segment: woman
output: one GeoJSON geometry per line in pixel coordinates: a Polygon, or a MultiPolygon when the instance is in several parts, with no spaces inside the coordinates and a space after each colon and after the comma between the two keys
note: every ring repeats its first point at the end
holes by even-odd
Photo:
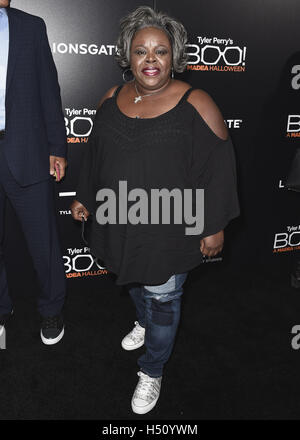
{"type": "MultiPolygon", "coordinates": [[[[239,213],[237,197],[234,158],[232,146],[223,118],[217,106],[206,92],[192,89],[188,83],[173,79],[173,72],[183,72],[187,63],[185,48],[187,34],[182,24],[162,13],[156,12],[149,7],[140,7],[121,20],[117,59],[121,67],[132,70],[133,80],[120,87],[113,87],[103,96],[96,115],[92,134],[82,167],[76,200],[71,207],[74,219],[84,221],[92,212],[96,218],[92,223],[91,242],[91,252],[102,260],[110,271],[117,275],[117,284],[127,285],[136,308],[137,320],[133,329],[122,341],[122,347],[126,350],[134,350],[145,344],[146,351],[139,359],[139,381],[132,397],[132,410],[139,414],[145,414],[155,406],[159,397],[163,368],[170,356],[173,346],[180,315],[181,296],[188,271],[202,262],[203,255],[211,257],[217,255],[223,248],[223,229],[229,221],[239,213]],[[182,195],[186,189],[204,189],[204,230],[196,235],[186,234],[187,221],[168,223],[154,208],[151,215],[152,222],[142,217],[141,212],[145,213],[141,200],[137,207],[130,203],[136,201],[136,189],[142,189],[148,196],[153,189],[166,191],[179,190],[182,195]],[[124,216],[124,197],[120,192],[120,184],[125,184],[128,191],[127,209],[128,217],[124,216]],[[114,211],[116,205],[119,209],[118,217],[114,211]],[[103,197],[102,188],[109,189],[103,197]]],[[[191,204],[195,207],[201,198],[199,194],[199,200],[194,197],[191,204]]],[[[167,204],[167,199],[163,197],[163,209],[167,204]]],[[[177,214],[174,206],[171,214],[177,214]]]]}

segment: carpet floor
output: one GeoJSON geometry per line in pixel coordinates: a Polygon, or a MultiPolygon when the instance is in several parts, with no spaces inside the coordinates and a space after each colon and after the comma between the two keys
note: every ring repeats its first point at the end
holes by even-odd
{"type": "Polygon", "coordinates": [[[130,352],[124,351],[120,345],[121,338],[132,328],[135,319],[134,308],[126,291],[116,286],[110,275],[99,278],[68,280],[68,297],[65,315],[66,325],[64,338],[55,346],[43,346],[39,334],[39,320],[35,307],[36,284],[32,279],[32,288],[21,291],[11,287],[16,311],[7,326],[7,350],[1,350],[1,387],[0,420],[70,420],[95,419],[99,420],[136,419],[200,420],[209,419],[299,419],[300,363],[300,351],[292,349],[292,327],[300,323],[300,291],[290,287],[288,270],[276,271],[269,270],[257,272],[245,271],[237,273],[219,263],[203,265],[190,273],[185,285],[181,320],[174,351],[165,369],[160,399],[154,410],[142,417],[131,413],[130,400],[138,379],[136,359],[143,353],[143,348],[130,352]]]}

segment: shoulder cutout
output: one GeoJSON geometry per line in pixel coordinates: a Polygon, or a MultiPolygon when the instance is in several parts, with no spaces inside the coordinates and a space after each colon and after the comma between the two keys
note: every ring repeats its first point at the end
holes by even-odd
{"type": "Polygon", "coordinates": [[[216,136],[223,140],[227,140],[229,135],[228,130],[223,117],[218,107],[211,97],[205,91],[198,89],[194,89],[190,94],[187,100],[190,104],[192,104],[216,136]]]}
{"type": "Polygon", "coordinates": [[[119,86],[115,86],[111,88],[104,94],[99,103],[97,109],[99,109],[106,99],[107,99],[113,96],[114,93],[118,87],[119,86]]]}

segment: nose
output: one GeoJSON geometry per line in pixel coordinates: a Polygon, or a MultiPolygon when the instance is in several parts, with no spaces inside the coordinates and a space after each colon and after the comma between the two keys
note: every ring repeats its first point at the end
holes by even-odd
{"type": "Polygon", "coordinates": [[[155,53],[149,53],[147,57],[146,63],[147,62],[148,64],[152,63],[151,64],[156,62],[156,57],[155,53]]]}

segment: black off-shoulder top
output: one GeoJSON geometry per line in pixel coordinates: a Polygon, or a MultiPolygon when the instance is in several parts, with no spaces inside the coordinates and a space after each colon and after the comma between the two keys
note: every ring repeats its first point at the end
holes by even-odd
{"type": "MultiPolygon", "coordinates": [[[[200,251],[200,241],[203,237],[215,234],[224,228],[230,220],[239,215],[239,206],[237,194],[235,159],[231,139],[223,140],[213,132],[187,98],[192,89],[188,90],[175,107],[169,111],[157,117],[145,119],[129,117],[122,113],[117,104],[117,96],[120,86],[113,97],[107,99],[97,111],[92,132],[83,157],[76,197],[93,215],[89,242],[92,254],[101,259],[107,269],[117,275],[117,284],[122,285],[133,282],[141,283],[145,285],[164,284],[173,274],[186,272],[202,263],[203,257],[200,251]],[[96,201],[98,191],[104,188],[112,189],[118,197],[120,181],[126,181],[128,194],[132,189],[139,188],[144,189],[150,197],[150,189],[180,189],[182,193],[187,189],[204,189],[204,231],[197,235],[186,235],[185,230],[188,224],[162,224],[161,217],[159,224],[152,224],[149,213],[149,224],[124,224],[116,223],[99,224],[97,220],[97,211],[102,204],[109,201],[96,201]]],[[[128,210],[132,206],[135,202],[128,202],[128,210]]],[[[192,200],[195,207],[196,190],[192,200]]]]}

